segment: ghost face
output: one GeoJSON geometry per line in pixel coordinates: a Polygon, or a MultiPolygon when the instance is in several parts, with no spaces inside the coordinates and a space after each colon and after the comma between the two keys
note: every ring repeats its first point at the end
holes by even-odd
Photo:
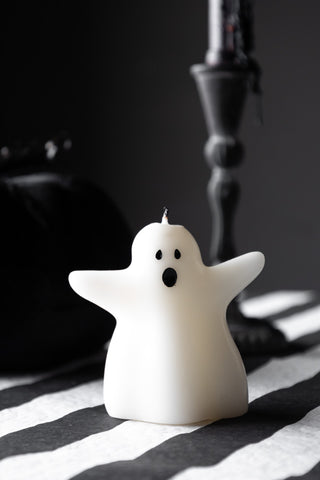
{"type": "Polygon", "coordinates": [[[136,272],[140,271],[146,284],[157,284],[159,288],[176,290],[189,278],[193,276],[198,268],[203,265],[199,248],[193,237],[184,227],[177,225],[164,224],[154,223],[146,227],[139,232],[134,241],[132,248],[132,261],[131,268],[136,272]]]}

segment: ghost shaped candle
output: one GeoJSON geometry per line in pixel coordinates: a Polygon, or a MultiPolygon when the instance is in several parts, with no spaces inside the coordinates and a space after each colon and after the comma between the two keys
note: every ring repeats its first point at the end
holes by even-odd
{"type": "Polygon", "coordinates": [[[259,274],[264,264],[264,255],[259,252],[252,252],[215,266],[204,266],[199,248],[193,236],[182,226],[169,224],[165,213],[161,223],[153,223],[143,228],[135,237],[132,247],[132,263],[127,269],[115,271],[73,271],[69,277],[70,286],[81,296],[108,311],[116,318],[117,324],[110,343],[107,355],[104,380],[104,399],[107,412],[113,417],[158,423],[175,424],[193,423],[208,419],[215,420],[242,415],[247,411],[248,403],[246,374],[239,352],[230,334],[226,320],[226,309],[231,300],[259,274]]]}

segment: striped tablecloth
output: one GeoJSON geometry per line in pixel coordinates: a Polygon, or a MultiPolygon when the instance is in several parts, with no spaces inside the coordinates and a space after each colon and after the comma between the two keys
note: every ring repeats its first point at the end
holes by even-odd
{"type": "Polygon", "coordinates": [[[110,418],[104,410],[102,395],[102,380],[105,356],[103,352],[83,361],[52,371],[26,376],[0,377],[0,479],[7,480],[123,479],[205,479],[270,480],[296,478],[308,480],[320,478],[320,301],[312,292],[297,292],[287,291],[268,294],[245,301],[243,308],[248,315],[270,317],[293,345],[284,356],[273,357],[259,356],[245,359],[248,376],[250,404],[248,413],[243,417],[216,422],[185,426],[158,425],[110,418]]]}

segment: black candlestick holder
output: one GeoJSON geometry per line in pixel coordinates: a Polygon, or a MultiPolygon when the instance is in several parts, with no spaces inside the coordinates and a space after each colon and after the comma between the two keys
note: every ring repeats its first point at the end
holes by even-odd
{"type": "MultiPolygon", "coordinates": [[[[237,136],[248,92],[252,91],[256,94],[260,94],[260,67],[247,53],[252,47],[252,9],[249,1],[228,2],[224,0],[210,0],[211,11],[221,20],[219,24],[214,17],[213,26],[219,30],[220,37],[216,35],[219,48],[215,49],[212,45],[207,54],[207,63],[193,66],[190,70],[196,81],[209,134],[209,138],[205,146],[204,155],[212,173],[208,186],[208,196],[212,217],[212,231],[210,253],[212,264],[223,262],[237,256],[233,236],[233,220],[240,197],[240,186],[234,174],[234,169],[242,164],[245,149],[237,136]]],[[[227,312],[227,319],[231,333],[241,352],[245,354],[252,353],[266,353],[280,351],[287,347],[283,333],[276,329],[265,319],[246,318],[241,312],[239,306],[239,299],[235,299],[230,305],[227,312]]]]}

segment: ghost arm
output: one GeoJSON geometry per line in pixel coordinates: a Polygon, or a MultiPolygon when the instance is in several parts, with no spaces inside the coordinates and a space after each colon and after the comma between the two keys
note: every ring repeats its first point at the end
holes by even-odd
{"type": "Polygon", "coordinates": [[[235,297],[248,285],[257,277],[264,267],[265,260],[264,255],[260,252],[251,252],[212,267],[212,272],[219,286],[219,292],[222,298],[228,303],[235,297]]]}
{"type": "Polygon", "coordinates": [[[123,301],[123,289],[125,281],[125,270],[118,270],[116,271],[74,271],[69,274],[69,282],[71,287],[77,294],[104,309],[114,315],[116,314],[123,301]]]}

